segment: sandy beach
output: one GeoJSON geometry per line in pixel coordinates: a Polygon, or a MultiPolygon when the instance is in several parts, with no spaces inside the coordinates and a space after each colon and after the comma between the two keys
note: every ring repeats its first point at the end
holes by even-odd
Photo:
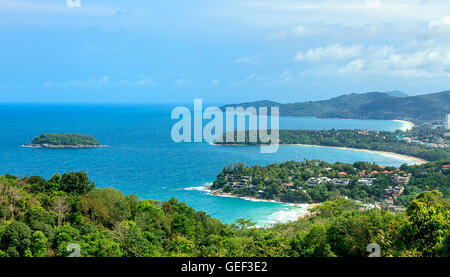
{"type": "MultiPolygon", "coordinates": [[[[380,151],[367,149],[363,149],[346,147],[326,146],[317,145],[299,144],[281,144],[284,145],[304,146],[311,147],[325,147],[338,149],[342,149],[358,151],[362,151],[366,152],[377,153],[393,157],[398,157],[406,159],[412,160],[420,164],[424,164],[428,162],[427,161],[423,159],[412,156],[405,155],[392,152],[380,151]]],[[[232,145],[227,144],[223,146],[246,146],[247,145],[232,145]]],[[[218,146],[222,146],[214,143],[209,143],[212,145],[218,146]]],[[[414,126],[413,122],[411,124],[414,126]]]]}
{"type": "Polygon", "coordinates": [[[362,151],[366,152],[377,153],[389,156],[398,157],[415,161],[421,164],[427,163],[427,161],[416,157],[410,156],[405,155],[392,152],[379,151],[375,150],[364,149],[354,148],[345,147],[325,146],[316,145],[300,144],[290,144],[293,145],[298,146],[317,147],[325,147],[338,149],[342,149],[358,151],[362,151]]]}
{"type": "Polygon", "coordinates": [[[300,215],[298,219],[303,219],[312,217],[316,215],[318,213],[316,212],[311,212],[310,210],[320,205],[319,203],[311,203],[313,204],[309,204],[308,211],[304,214],[300,215]]]}
{"type": "Polygon", "coordinates": [[[403,123],[403,125],[401,129],[403,131],[409,131],[413,129],[414,126],[415,128],[415,124],[409,121],[401,120],[394,120],[394,121],[403,123]]]}
{"type": "MultiPolygon", "coordinates": [[[[210,186],[205,186],[203,187],[208,188],[203,191],[208,191],[210,195],[221,197],[229,197],[238,198],[249,201],[266,202],[295,205],[308,205],[307,211],[304,212],[295,217],[297,220],[314,216],[317,212],[311,212],[310,210],[320,205],[320,203],[297,203],[283,202],[276,200],[269,200],[257,198],[256,197],[242,196],[234,195],[230,193],[226,193],[221,189],[213,190],[209,189],[209,187],[210,186]]],[[[295,221],[293,220],[292,220],[288,222],[295,221]]]]}

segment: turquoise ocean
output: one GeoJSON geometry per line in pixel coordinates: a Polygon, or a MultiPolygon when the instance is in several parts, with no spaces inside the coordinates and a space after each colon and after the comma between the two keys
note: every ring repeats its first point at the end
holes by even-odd
{"type": "MultiPolygon", "coordinates": [[[[142,199],[166,200],[175,197],[196,209],[201,210],[229,224],[239,218],[250,218],[261,226],[277,222],[292,221],[307,210],[307,205],[295,205],[271,202],[253,201],[230,197],[211,196],[201,189],[204,184],[212,182],[224,166],[241,161],[249,165],[261,165],[292,160],[317,159],[333,162],[338,161],[352,163],[358,161],[369,161],[381,164],[398,166],[404,163],[413,164],[411,160],[377,153],[321,147],[293,146],[280,146],[279,152],[272,154],[260,154],[259,147],[246,147],[214,146],[207,143],[173,143],[170,135],[172,126],[176,121],[170,118],[173,105],[70,105],[0,104],[0,174],[13,174],[20,177],[38,175],[49,179],[55,172],[85,171],[98,187],[112,187],[120,190],[127,194],[135,194],[142,199]],[[23,144],[28,143],[37,135],[54,132],[77,133],[89,134],[110,147],[91,149],[37,149],[22,147],[23,144]]],[[[404,127],[402,122],[378,120],[357,120],[281,117],[280,122],[280,129],[348,129],[395,130],[404,127]]]]}

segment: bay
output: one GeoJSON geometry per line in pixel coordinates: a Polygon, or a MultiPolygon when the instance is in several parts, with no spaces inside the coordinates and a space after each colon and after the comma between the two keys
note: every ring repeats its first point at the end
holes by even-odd
{"type": "MultiPolygon", "coordinates": [[[[142,199],[166,200],[175,197],[196,209],[201,210],[229,224],[239,218],[251,218],[261,226],[277,222],[293,220],[306,211],[308,205],[297,205],[269,202],[250,201],[236,198],[212,196],[203,191],[188,188],[198,188],[208,182],[212,182],[224,166],[237,162],[244,162],[248,165],[264,165],[291,160],[318,159],[330,162],[338,161],[352,163],[358,161],[369,161],[384,165],[393,165],[398,166],[405,163],[413,164],[411,160],[375,153],[351,150],[316,147],[281,146],[278,152],[273,154],[261,154],[258,147],[226,147],[214,146],[207,143],[186,143],[176,144],[171,140],[170,131],[176,121],[169,118],[174,105],[84,105],[0,104],[0,174],[13,174],[20,177],[38,175],[48,179],[56,172],[85,171],[98,187],[112,187],[120,190],[127,194],[136,194],[142,199]],[[106,148],[86,149],[35,149],[22,147],[23,144],[28,143],[37,135],[57,132],[90,134],[102,143],[111,146],[106,148]]],[[[310,117],[281,117],[280,122],[280,129],[350,129],[395,130],[403,127],[403,123],[394,121],[374,120],[321,119],[310,117]]]]}

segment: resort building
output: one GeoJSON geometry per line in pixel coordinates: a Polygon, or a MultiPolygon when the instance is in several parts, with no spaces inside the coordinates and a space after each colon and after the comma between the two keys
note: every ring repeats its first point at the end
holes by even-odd
{"type": "Polygon", "coordinates": [[[238,178],[231,174],[228,174],[224,176],[225,180],[227,180],[226,186],[230,186],[235,189],[241,189],[243,188],[251,182],[252,178],[253,177],[247,176],[243,176],[239,178],[238,178]]]}
{"type": "Polygon", "coordinates": [[[386,199],[390,199],[391,198],[396,199],[401,195],[402,195],[404,191],[404,187],[400,186],[396,186],[396,187],[389,186],[386,190],[385,188],[384,198],[386,202],[386,199]]]}
{"type": "Polygon", "coordinates": [[[425,169],[421,169],[420,171],[419,169],[419,173],[425,175],[429,174],[427,173],[429,172],[425,169]]]}
{"type": "Polygon", "coordinates": [[[411,178],[411,174],[405,175],[399,176],[401,175],[396,174],[392,179],[393,182],[398,185],[404,185],[404,186],[409,184],[411,178]]]}
{"type": "Polygon", "coordinates": [[[326,177],[322,177],[316,178],[312,177],[314,178],[309,178],[308,183],[311,185],[318,185],[325,182],[331,182],[331,179],[330,179],[326,177]]]}
{"type": "Polygon", "coordinates": [[[363,179],[359,179],[357,183],[360,184],[364,185],[371,186],[376,179],[377,181],[377,178],[361,178],[363,179]]]}
{"type": "Polygon", "coordinates": [[[444,125],[446,129],[450,129],[450,114],[447,114],[446,117],[445,123],[444,125]]]}
{"type": "Polygon", "coordinates": [[[384,199],[384,202],[389,205],[393,205],[394,203],[394,201],[392,197],[388,197],[384,199]]]}
{"type": "Polygon", "coordinates": [[[348,185],[350,183],[350,179],[346,178],[333,178],[332,181],[333,184],[340,185],[348,185]]]}
{"type": "Polygon", "coordinates": [[[295,187],[294,183],[292,182],[288,183],[283,183],[281,186],[281,188],[294,189],[295,187]]]}
{"type": "Polygon", "coordinates": [[[360,204],[359,206],[361,211],[364,211],[374,209],[376,208],[376,205],[372,204],[360,204]]]}

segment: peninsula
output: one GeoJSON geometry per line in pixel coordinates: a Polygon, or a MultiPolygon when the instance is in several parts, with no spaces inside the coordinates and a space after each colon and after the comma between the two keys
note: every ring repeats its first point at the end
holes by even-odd
{"type": "Polygon", "coordinates": [[[24,147],[41,148],[59,148],[57,149],[66,148],[87,148],[104,147],[106,146],[101,144],[91,136],[81,134],[57,133],[53,133],[51,134],[43,134],[34,138],[30,144],[25,144],[24,147]]]}
{"type": "MultiPolygon", "coordinates": [[[[337,162],[332,164],[324,161],[316,160],[306,160],[301,162],[290,161],[279,164],[273,164],[263,167],[258,165],[252,166],[247,166],[243,163],[237,163],[223,168],[209,189],[212,195],[229,196],[287,203],[321,203],[339,198],[353,199],[358,203],[374,204],[378,207],[384,207],[394,211],[399,211],[410,205],[412,200],[421,192],[431,188],[441,191],[447,198],[450,192],[447,179],[450,167],[449,160],[437,161],[419,165],[411,165],[404,164],[399,167],[383,166],[368,162],[356,162],[352,164],[337,162]]],[[[366,208],[374,205],[362,205],[366,208]]]]}
{"type": "MultiPolygon", "coordinates": [[[[354,130],[279,130],[279,143],[282,145],[294,145],[315,146],[345,148],[376,152],[380,152],[384,154],[401,155],[406,158],[413,159],[420,163],[431,161],[446,160],[450,159],[450,150],[446,132],[442,129],[431,131],[424,131],[418,127],[405,132],[401,131],[392,132],[386,131],[354,130]]],[[[260,141],[252,142],[249,141],[249,132],[245,131],[245,142],[238,142],[236,133],[233,142],[226,142],[226,133],[220,141],[213,142],[216,145],[238,145],[247,146],[264,144],[260,141]]]]}

